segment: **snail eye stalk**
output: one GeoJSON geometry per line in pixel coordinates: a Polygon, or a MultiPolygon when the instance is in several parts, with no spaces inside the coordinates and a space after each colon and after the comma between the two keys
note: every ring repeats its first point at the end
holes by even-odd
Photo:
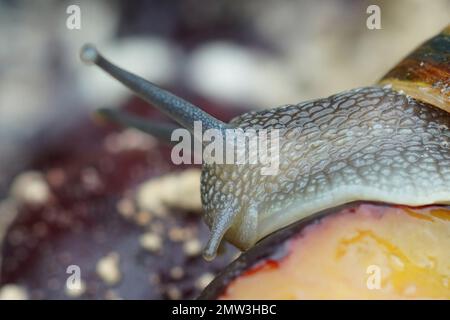
{"type": "Polygon", "coordinates": [[[194,128],[194,121],[201,121],[203,131],[210,129],[224,129],[228,125],[213,117],[199,108],[150,82],[115,65],[102,56],[94,46],[90,44],[85,44],[80,51],[80,59],[87,64],[95,64],[131,90],[144,100],[158,108],[161,111],[179,123],[180,125],[193,132],[194,128]]]}
{"type": "Polygon", "coordinates": [[[102,108],[96,111],[97,115],[111,122],[121,125],[125,127],[129,127],[137,129],[143,132],[151,135],[155,137],[162,142],[172,144],[171,138],[172,132],[180,127],[178,125],[170,123],[163,123],[155,121],[150,120],[130,113],[125,111],[118,110],[110,108],[102,108]]]}

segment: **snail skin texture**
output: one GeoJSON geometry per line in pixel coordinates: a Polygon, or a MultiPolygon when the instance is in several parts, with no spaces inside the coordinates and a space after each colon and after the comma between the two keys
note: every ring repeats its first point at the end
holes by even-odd
{"type": "MultiPolygon", "coordinates": [[[[402,79],[398,73],[392,72],[378,85],[350,90],[325,98],[267,110],[246,113],[226,124],[214,118],[197,107],[112,64],[102,57],[92,45],[85,45],[81,51],[81,59],[88,63],[97,65],[156,107],[193,132],[193,121],[202,121],[203,131],[210,128],[279,129],[279,169],[276,175],[261,175],[261,165],[203,164],[201,183],[201,194],[205,220],[211,229],[211,237],[204,251],[205,258],[210,259],[214,257],[223,237],[241,250],[246,250],[264,237],[273,232],[322,210],[353,201],[375,201],[412,206],[435,204],[450,204],[450,124],[448,91],[438,90],[439,98],[429,99],[438,82],[445,89],[449,87],[450,41],[450,27],[426,43],[408,58],[423,75],[435,67],[434,60],[438,56],[438,66],[442,72],[419,83],[422,89],[416,91],[414,84],[419,79],[402,79]],[[428,85],[434,89],[427,91],[424,100],[420,94],[428,85]],[[398,85],[408,81],[404,87],[398,85]]],[[[158,136],[168,136],[160,127],[132,116],[104,110],[103,114],[122,124],[134,126],[158,136]]]]}

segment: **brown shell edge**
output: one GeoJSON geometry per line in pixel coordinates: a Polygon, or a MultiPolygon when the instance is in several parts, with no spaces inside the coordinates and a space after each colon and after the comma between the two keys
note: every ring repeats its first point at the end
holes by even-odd
{"type": "Polygon", "coordinates": [[[450,113],[450,24],[443,31],[420,46],[386,74],[379,83],[381,85],[391,85],[394,90],[401,91],[414,98],[440,108],[450,113]]]}

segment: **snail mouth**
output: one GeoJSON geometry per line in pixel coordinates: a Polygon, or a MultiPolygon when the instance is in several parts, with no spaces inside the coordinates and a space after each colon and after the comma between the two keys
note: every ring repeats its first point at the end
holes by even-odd
{"type": "Polygon", "coordinates": [[[450,205],[450,188],[440,190],[431,188],[427,190],[409,188],[408,190],[402,189],[380,189],[368,186],[356,186],[346,186],[327,190],[326,192],[318,193],[310,197],[306,196],[298,198],[291,206],[277,212],[261,211],[258,217],[258,241],[277,230],[279,230],[299,221],[312,217],[324,210],[355,202],[374,202],[408,206],[411,207],[418,207],[435,204],[450,205]]]}

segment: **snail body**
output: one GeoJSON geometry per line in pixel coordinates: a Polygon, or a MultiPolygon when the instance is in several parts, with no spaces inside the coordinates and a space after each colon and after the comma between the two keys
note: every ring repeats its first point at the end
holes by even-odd
{"type": "MultiPolygon", "coordinates": [[[[215,119],[198,108],[142,79],[111,64],[89,45],[82,48],[81,59],[96,64],[185,127],[193,131],[193,122],[200,119],[205,130],[212,128],[223,130],[227,128],[279,130],[279,171],[273,175],[262,175],[259,164],[232,165],[228,164],[204,163],[202,168],[201,194],[205,220],[211,229],[211,237],[203,254],[208,260],[213,258],[223,238],[242,250],[247,250],[258,241],[273,232],[322,210],[354,201],[375,201],[412,206],[450,203],[450,62],[450,27],[424,44],[388,73],[377,85],[350,90],[322,99],[261,111],[250,112],[237,117],[227,124],[215,119]]],[[[113,119],[127,125],[137,125],[116,114],[113,119]]],[[[150,125],[143,130],[153,132],[150,125]]]]}
{"type": "Polygon", "coordinates": [[[450,203],[450,149],[446,144],[450,139],[450,118],[446,112],[409,98],[390,89],[377,87],[363,87],[338,94],[327,98],[271,110],[247,114],[236,119],[231,123],[241,128],[273,128],[274,118],[278,129],[282,125],[279,144],[280,158],[280,169],[278,175],[261,175],[255,166],[205,165],[202,176],[202,200],[208,224],[214,225],[215,211],[228,212],[225,203],[238,205],[231,210],[236,216],[227,234],[239,248],[246,250],[263,237],[298,220],[325,209],[358,200],[377,201],[414,206],[436,203],[450,203]],[[238,181],[230,179],[231,175],[239,177],[238,181]]]}

